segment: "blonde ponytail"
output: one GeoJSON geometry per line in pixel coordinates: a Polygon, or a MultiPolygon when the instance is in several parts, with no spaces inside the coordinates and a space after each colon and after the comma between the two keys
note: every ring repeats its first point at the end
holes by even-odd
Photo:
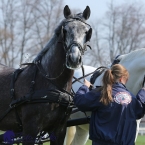
{"type": "Polygon", "coordinates": [[[113,76],[111,72],[111,70],[107,70],[104,75],[103,80],[103,84],[102,95],[100,101],[101,102],[105,105],[107,105],[113,101],[112,94],[112,86],[114,82],[114,80],[113,76]]]}
{"type": "Polygon", "coordinates": [[[127,79],[129,76],[129,74],[125,67],[120,64],[116,64],[112,66],[112,68],[108,70],[104,73],[103,80],[102,79],[103,83],[102,92],[100,102],[101,102],[105,105],[107,105],[112,102],[113,102],[112,91],[112,87],[115,82],[120,78],[123,76],[125,76],[127,79]]]}

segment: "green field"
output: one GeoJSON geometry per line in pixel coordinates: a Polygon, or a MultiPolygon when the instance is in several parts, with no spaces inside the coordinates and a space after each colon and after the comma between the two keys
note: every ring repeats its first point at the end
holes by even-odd
{"type": "Polygon", "coordinates": [[[137,140],[136,145],[145,145],[145,136],[138,136],[137,140]]]}
{"type": "MultiPolygon", "coordinates": [[[[145,145],[145,136],[138,136],[137,141],[135,145],[145,145]]],[[[89,139],[88,142],[87,141],[86,145],[91,145],[91,141],[89,139]]],[[[46,145],[48,145],[47,143],[46,145]]]]}

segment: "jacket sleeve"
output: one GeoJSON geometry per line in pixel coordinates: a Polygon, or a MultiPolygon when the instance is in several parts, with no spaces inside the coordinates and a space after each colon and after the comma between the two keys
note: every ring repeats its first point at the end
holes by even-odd
{"type": "Polygon", "coordinates": [[[95,111],[99,105],[100,104],[99,100],[100,96],[100,92],[90,91],[89,90],[87,86],[83,85],[83,86],[79,88],[79,89],[76,93],[75,97],[74,98],[74,102],[76,106],[77,106],[79,110],[84,111],[95,111]]]}
{"type": "Polygon", "coordinates": [[[142,118],[144,116],[145,112],[145,90],[143,89],[141,89],[137,94],[137,96],[136,97],[138,102],[137,103],[136,110],[138,113],[139,118],[136,119],[138,119],[142,118]],[[140,108],[139,109],[139,107],[140,107],[140,108]],[[142,114],[141,115],[141,113],[142,113],[142,114]],[[139,114],[140,114],[140,115],[139,116],[139,114]]]}

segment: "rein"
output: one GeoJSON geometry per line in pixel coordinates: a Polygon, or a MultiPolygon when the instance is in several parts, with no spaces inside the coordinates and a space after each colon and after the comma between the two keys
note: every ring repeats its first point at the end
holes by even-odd
{"type": "MultiPolygon", "coordinates": [[[[92,74],[93,74],[91,77],[90,81],[93,85],[97,77],[101,75],[104,71],[104,70],[109,68],[102,66],[98,68],[94,71],[85,75],[84,74],[84,68],[82,68],[82,70],[83,76],[78,78],[74,77],[73,78],[75,79],[72,84],[73,84],[78,81],[79,83],[83,84],[80,80],[92,74]]],[[[85,118],[79,119],[76,121],[74,119],[74,122],[70,120],[69,122],[68,120],[68,126],[71,126],[73,124],[77,124],[79,125],[89,123],[90,119],[90,116],[87,116],[86,112],[82,112],[85,114],[85,118]],[[79,122],[80,120],[81,123],[78,123],[79,122]]],[[[78,108],[74,108],[76,109],[72,110],[71,114],[73,114],[80,111],[78,108]]],[[[92,84],[89,89],[92,90],[94,88],[95,88],[92,84]]],[[[72,91],[75,96],[75,93],[72,87],[72,91]]],[[[96,86],[97,88],[101,86],[96,86]]]]}
{"type": "MultiPolygon", "coordinates": [[[[86,44],[88,42],[85,42],[84,47],[80,46],[82,45],[76,41],[73,41],[68,47],[66,44],[64,39],[64,35],[62,33],[63,33],[61,30],[62,39],[64,41],[60,41],[57,43],[63,43],[64,49],[67,53],[68,49],[69,51],[71,47],[74,46],[78,46],[79,49],[82,55],[83,55],[86,50],[86,46],[87,46],[91,49],[92,49],[90,45],[86,44]]],[[[73,20],[69,20],[63,23],[65,24],[62,26],[62,30],[63,28],[67,23],[72,22],[76,20],[77,21],[79,21],[87,25],[91,28],[91,26],[85,22],[80,18],[70,18],[73,20]]]]}
{"type": "MultiPolygon", "coordinates": [[[[93,85],[97,77],[101,75],[105,69],[109,69],[106,67],[102,66],[98,68],[94,71],[85,75],[84,74],[84,68],[82,68],[82,72],[83,76],[78,78],[77,78],[73,76],[74,80],[75,79],[72,83],[73,84],[76,82],[78,82],[82,84],[83,84],[80,80],[92,74],[93,74],[90,79],[91,84],[92,84],[89,89],[92,90],[94,87],[95,89],[94,85],[93,85]]],[[[71,89],[73,94],[75,95],[75,93],[72,87],[71,89]]],[[[101,86],[96,86],[96,87],[100,87],[101,86]]]]}
{"type": "Polygon", "coordinates": [[[62,71],[59,75],[54,78],[49,78],[48,76],[44,71],[40,63],[40,61],[36,63],[24,63],[20,65],[36,65],[37,68],[42,75],[44,77],[52,84],[55,86],[61,91],[66,93],[72,97],[74,96],[72,94],[68,92],[64,89],[60,87],[56,84],[53,82],[51,81],[54,80],[60,77],[62,74],[64,70],[64,66],[63,65],[63,70],[62,71]]]}
{"type": "Polygon", "coordinates": [[[57,87],[57,88],[63,92],[64,92],[71,96],[72,97],[74,96],[68,92],[64,89],[60,87],[56,84],[53,82],[51,81],[55,79],[56,79],[63,73],[64,69],[63,67],[63,71],[55,78],[49,78],[47,74],[46,75],[44,71],[43,73],[42,66],[41,67],[40,63],[37,63],[36,65],[39,71],[42,75],[44,77],[52,84],[57,87]]]}
{"type": "Polygon", "coordinates": [[[72,83],[73,84],[78,81],[78,82],[82,83],[80,80],[94,73],[95,71],[92,72],[87,74],[81,77],[77,78],[73,76],[74,80],[75,79],[72,83]]]}
{"type": "MultiPolygon", "coordinates": [[[[82,84],[83,84],[80,80],[90,75],[95,73],[97,71],[100,69],[107,69],[107,67],[102,66],[98,68],[94,71],[85,75],[83,73],[83,76],[78,78],[77,78],[73,76],[74,80],[75,79],[72,83],[73,84],[78,81],[79,82],[82,84]]],[[[91,79],[93,76],[94,75],[92,75],[91,79]]]]}

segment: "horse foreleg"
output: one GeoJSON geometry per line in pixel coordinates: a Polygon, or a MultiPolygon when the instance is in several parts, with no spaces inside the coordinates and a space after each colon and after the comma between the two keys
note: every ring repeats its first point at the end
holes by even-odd
{"type": "Polygon", "coordinates": [[[66,126],[64,127],[60,130],[61,129],[58,129],[52,133],[50,135],[49,133],[50,137],[50,145],[63,145],[66,132],[66,126]]]}
{"type": "Polygon", "coordinates": [[[89,133],[88,131],[83,129],[78,126],[76,126],[76,131],[75,136],[71,144],[72,145],[85,145],[88,139],[89,133]]]}
{"type": "Polygon", "coordinates": [[[22,133],[23,137],[23,142],[22,140],[23,144],[24,145],[34,145],[35,144],[35,140],[37,135],[39,131],[38,132],[38,127],[34,121],[30,122],[25,122],[23,125],[23,135],[22,133]]]}

